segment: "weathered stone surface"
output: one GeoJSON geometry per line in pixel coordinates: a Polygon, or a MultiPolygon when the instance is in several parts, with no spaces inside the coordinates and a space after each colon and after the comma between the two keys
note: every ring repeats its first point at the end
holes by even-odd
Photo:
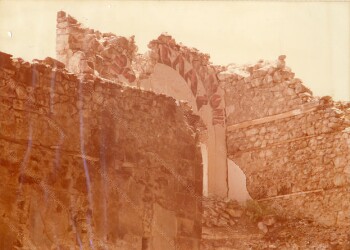
{"type": "Polygon", "coordinates": [[[31,77],[15,78],[28,70],[24,62],[20,62],[14,74],[8,73],[4,67],[0,67],[0,78],[12,92],[2,92],[0,99],[0,174],[2,181],[0,185],[1,236],[0,247],[11,249],[16,246],[25,249],[65,249],[94,247],[100,249],[148,249],[170,249],[187,242],[198,246],[201,233],[201,211],[202,177],[201,159],[196,125],[199,120],[185,104],[177,105],[174,99],[149,92],[123,87],[117,84],[97,79],[87,82],[78,80],[50,59],[36,61],[30,72],[37,77],[34,85],[31,77]],[[177,188],[189,182],[199,183],[193,193],[187,188],[177,188]],[[182,228],[176,228],[177,220],[186,222],[182,228]],[[60,74],[59,78],[51,76],[60,74]]]}
{"type": "Polygon", "coordinates": [[[129,38],[122,37],[100,32],[85,28],[72,17],[63,12],[57,14],[57,32],[56,49],[58,60],[64,63],[67,67],[67,69],[77,74],[90,74],[99,76],[107,79],[129,83],[133,83],[136,78],[135,74],[131,68],[131,62],[137,50],[133,37],[129,38]]]}
{"type": "Polygon", "coordinates": [[[312,218],[320,223],[327,225],[345,225],[350,226],[350,179],[346,169],[350,163],[349,131],[350,111],[350,103],[333,102],[330,97],[313,97],[311,91],[304,86],[285,65],[283,55],[274,63],[270,63],[261,61],[255,65],[240,68],[230,67],[223,73],[221,79],[226,91],[225,100],[227,106],[235,108],[227,109],[227,146],[229,158],[242,168],[247,177],[247,187],[251,196],[275,207],[287,216],[299,218],[304,217],[312,218]],[[347,216],[338,217],[338,211],[344,212],[347,216]],[[274,81],[266,80],[269,75],[274,81]]]}
{"type": "Polygon", "coordinates": [[[49,57],[29,63],[0,51],[0,175],[2,179],[0,186],[0,249],[70,249],[74,248],[119,249],[199,249],[201,236],[201,249],[349,249],[350,204],[350,103],[336,102],[329,96],[318,98],[311,93],[286,65],[284,54],[272,63],[261,60],[255,65],[221,67],[212,65],[208,55],[178,43],[165,33],[149,43],[150,51],[143,55],[137,54],[134,37],[126,38],[85,28],[74,18],[60,10],[57,15],[56,46],[58,61],[49,57]],[[246,183],[251,197],[259,201],[258,205],[243,207],[233,200],[221,200],[233,193],[228,158],[247,175],[241,181],[246,183]],[[203,199],[203,193],[217,196],[203,199]],[[268,213],[261,207],[270,207],[268,213]]]}
{"type": "Polygon", "coordinates": [[[259,229],[260,230],[265,234],[268,232],[268,228],[267,227],[263,222],[259,222],[257,225],[257,226],[259,229]]]}

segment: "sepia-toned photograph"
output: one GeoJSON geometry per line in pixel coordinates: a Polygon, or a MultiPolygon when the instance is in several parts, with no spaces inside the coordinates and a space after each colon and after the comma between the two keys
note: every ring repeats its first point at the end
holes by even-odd
{"type": "Polygon", "coordinates": [[[350,250],[350,1],[196,1],[0,0],[0,250],[69,250],[73,249],[116,250],[250,250],[270,249],[293,250],[350,250]]]}

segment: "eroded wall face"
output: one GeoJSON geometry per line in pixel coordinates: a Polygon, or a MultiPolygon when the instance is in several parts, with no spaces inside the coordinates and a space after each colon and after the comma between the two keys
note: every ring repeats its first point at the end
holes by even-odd
{"type": "Polygon", "coordinates": [[[68,70],[88,78],[94,75],[115,81],[121,81],[128,85],[135,86],[158,93],[166,94],[180,100],[188,101],[194,112],[200,116],[207,128],[205,143],[208,148],[208,183],[207,183],[209,194],[217,195],[221,197],[227,197],[228,192],[227,181],[226,142],[225,137],[224,91],[220,86],[216,75],[220,67],[215,67],[209,63],[209,56],[201,53],[196,50],[177,44],[171,36],[165,35],[160,36],[149,44],[150,51],[144,55],[136,54],[137,49],[132,38],[118,37],[112,34],[107,34],[85,28],[73,18],[63,12],[59,12],[57,18],[57,42],[56,47],[58,60],[66,64],[68,70]]]}
{"type": "Polygon", "coordinates": [[[119,85],[97,79],[81,82],[73,75],[62,69],[60,63],[50,59],[31,64],[2,53],[0,59],[0,173],[2,180],[0,187],[0,246],[8,250],[15,246],[32,249],[46,249],[57,248],[64,249],[81,248],[144,249],[198,249],[201,232],[201,203],[199,198],[202,193],[202,171],[200,149],[197,143],[195,128],[198,117],[192,115],[186,107],[178,107],[173,99],[148,92],[126,88],[119,85]]]}
{"type": "Polygon", "coordinates": [[[57,59],[65,64],[67,69],[72,72],[78,74],[94,74],[107,79],[129,83],[133,83],[136,77],[131,67],[131,61],[137,49],[133,37],[128,38],[117,36],[111,33],[102,33],[91,29],[85,28],[72,17],[68,15],[65,12],[61,11],[57,13],[56,45],[57,59]]]}
{"type": "Polygon", "coordinates": [[[267,64],[263,62],[245,69],[243,73],[234,68],[222,73],[220,77],[226,88],[227,140],[229,158],[242,168],[247,177],[247,187],[252,198],[268,203],[289,217],[310,217],[323,224],[340,226],[349,225],[350,221],[350,154],[349,103],[335,103],[329,97],[319,98],[312,97],[311,91],[304,87],[299,79],[294,78],[294,74],[284,65],[284,58],[280,57],[276,64],[267,64]]]}

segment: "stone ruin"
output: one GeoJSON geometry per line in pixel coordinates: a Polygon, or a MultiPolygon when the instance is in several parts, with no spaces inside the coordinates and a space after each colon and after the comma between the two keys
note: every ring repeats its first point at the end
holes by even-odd
{"type": "Polygon", "coordinates": [[[215,66],[210,63],[208,55],[178,43],[169,35],[163,34],[149,43],[149,52],[138,55],[134,39],[122,37],[85,28],[74,18],[61,11],[57,15],[57,59],[48,58],[30,63],[0,51],[0,174],[2,178],[0,193],[0,249],[269,249],[350,249],[350,103],[333,101],[331,97],[315,97],[285,64],[285,56],[279,56],[275,62],[260,61],[252,65],[215,66]]]}

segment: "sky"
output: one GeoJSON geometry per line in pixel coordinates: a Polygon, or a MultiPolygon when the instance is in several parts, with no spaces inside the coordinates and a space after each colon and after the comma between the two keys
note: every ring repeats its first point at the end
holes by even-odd
{"type": "Polygon", "coordinates": [[[147,44],[165,31],[184,45],[196,48],[202,52],[210,54],[212,62],[218,65],[256,63],[259,59],[274,60],[281,54],[287,55],[286,62],[299,79],[318,96],[330,95],[336,100],[350,100],[350,2],[319,2],[243,1],[114,1],[10,1],[0,0],[0,50],[29,61],[35,58],[42,59],[48,56],[55,57],[56,15],[57,11],[64,10],[86,26],[104,32],[109,32],[128,37],[133,35],[141,53],[147,51],[147,44]]]}

